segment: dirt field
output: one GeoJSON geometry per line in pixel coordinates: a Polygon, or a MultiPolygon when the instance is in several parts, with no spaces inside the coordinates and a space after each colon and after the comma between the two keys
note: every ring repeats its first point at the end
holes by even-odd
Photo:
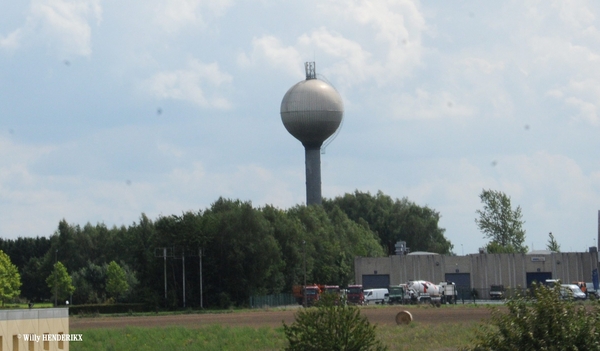
{"type": "MultiPolygon", "coordinates": [[[[281,326],[283,320],[287,324],[291,324],[294,320],[294,315],[298,309],[291,309],[287,310],[277,310],[269,311],[259,310],[248,312],[241,312],[206,314],[195,314],[135,317],[104,317],[90,318],[70,317],[70,329],[78,331],[95,328],[122,328],[128,326],[153,327],[162,326],[176,326],[199,327],[206,325],[215,324],[226,326],[250,326],[254,327],[267,326],[276,327],[281,326]]],[[[395,318],[396,314],[403,310],[409,310],[415,322],[432,324],[474,321],[480,321],[490,317],[490,309],[484,306],[459,306],[437,308],[429,307],[399,306],[392,306],[376,308],[370,307],[361,308],[361,313],[367,317],[370,322],[380,325],[396,325],[395,318]]]]}

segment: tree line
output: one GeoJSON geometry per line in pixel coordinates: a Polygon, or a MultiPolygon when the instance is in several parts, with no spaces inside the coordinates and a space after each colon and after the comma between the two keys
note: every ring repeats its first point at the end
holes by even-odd
{"type": "Polygon", "coordinates": [[[126,226],[107,228],[103,223],[79,225],[60,220],[56,231],[49,237],[0,239],[0,249],[9,256],[21,278],[20,297],[28,301],[50,301],[54,298],[56,278],[51,278],[58,263],[67,271],[74,289],[59,295],[61,304],[67,296],[74,304],[115,302],[141,302],[158,307],[181,308],[185,297],[187,308],[200,306],[200,274],[202,276],[203,307],[225,308],[234,305],[246,305],[251,295],[262,295],[292,291],[292,286],[304,282],[304,265],[308,282],[346,286],[354,281],[354,257],[380,257],[394,254],[394,244],[402,239],[412,250],[451,254],[453,246],[444,236],[444,229],[438,226],[440,215],[435,210],[415,204],[407,199],[394,199],[380,192],[375,194],[357,191],[331,199],[324,199],[322,206],[297,206],[284,210],[269,205],[256,208],[249,202],[220,198],[204,210],[186,212],[179,215],[160,216],[153,220],[142,213],[138,221],[126,226]]]}

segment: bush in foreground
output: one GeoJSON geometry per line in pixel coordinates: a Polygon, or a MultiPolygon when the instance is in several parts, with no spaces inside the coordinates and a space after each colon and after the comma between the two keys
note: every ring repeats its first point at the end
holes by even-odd
{"type": "Polygon", "coordinates": [[[365,317],[361,315],[359,308],[352,306],[347,306],[344,301],[326,298],[315,308],[303,309],[296,313],[295,322],[289,326],[284,323],[284,331],[288,344],[285,351],[321,351],[325,350],[338,351],[383,351],[388,349],[377,337],[375,327],[365,317]]]}
{"type": "Polygon", "coordinates": [[[465,349],[474,351],[487,350],[506,351],[523,350],[600,350],[600,310],[597,305],[592,306],[579,304],[561,298],[560,286],[551,287],[539,286],[533,286],[531,296],[519,295],[509,299],[506,304],[508,311],[504,312],[498,309],[493,309],[491,323],[483,326],[478,332],[474,345],[465,349]]]}

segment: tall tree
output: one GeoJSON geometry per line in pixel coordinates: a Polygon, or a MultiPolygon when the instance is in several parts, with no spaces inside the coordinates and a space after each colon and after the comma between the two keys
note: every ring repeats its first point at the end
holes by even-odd
{"type": "Polygon", "coordinates": [[[67,271],[66,267],[59,261],[54,266],[52,273],[47,277],[46,282],[54,295],[56,300],[61,301],[66,300],[75,289],[72,284],[72,280],[67,271]]]}
{"type": "Polygon", "coordinates": [[[520,206],[513,210],[511,204],[510,197],[500,191],[488,190],[483,189],[480,198],[483,204],[483,210],[475,210],[479,217],[475,219],[476,224],[483,233],[485,238],[491,239],[487,246],[488,253],[523,253],[527,252],[527,246],[524,245],[525,237],[525,231],[522,227],[524,223],[521,212],[520,206]]]}
{"type": "Polygon", "coordinates": [[[253,208],[251,203],[219,198],[210,208],[204,212],[204,230],[210,239],[204,252],[203,263],[205,271],[204,277],[206,284],[207,298],[216,297],[212,302],[226,308],[231,303],[241,305],[247,302],[250,295],[263,295],[277,293],[281,291],[284,285],[284,278],[282,272],[284,265],[280,247],[274,236],[270,222],[265,218],[261,212],[253,208]]]}
{"type": "Polygon", "coordinates": [[[8,255],[7,255],[0,249],[0,299],[2,299],[2,306],[4,306],[5,301],[19,295],[20,293],[21,282],[20,275],[16,266],[12,264],[12,263],[8,255]]]}
{"type": "Polygon", "coordinates": [[[555,238],[551,231],[549,234],[549,239],[547,245],[547,250],[555,252],[560,252],[560,246],[556,240],[555,239],[555,238]]]}
{"type": "Polygon", "coordinates": [[[127,281],[125,272],[115,261],[111,261],[107,268],[106,277],[106,290],[109,295],[116,300],[121,296],[127,292],[129,288],[127,281]]]}
{"type": "Polygon", "coordinates": [[[388,255],[393,255],[395,251],[395,245],[397,241],[405,241],[412,251],[427,251],[446,254],[451,252],[453,245],[444,236],[445,229],[439,227],[440,214],[435,210],[417,205],[406,198],[394,200],[380,191],[375,195],[368,194],[357,190],[352,194],[346,194],[342,197],[337,197],[332,200],[323,199],[323,206],[330,212],[336,204],[352,220],[358,223],[366,223],[370,229],[376,234],[388,255]]]}

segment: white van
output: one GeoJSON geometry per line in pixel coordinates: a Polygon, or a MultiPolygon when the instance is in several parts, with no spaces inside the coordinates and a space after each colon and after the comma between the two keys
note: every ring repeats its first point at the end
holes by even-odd
{"type": "Polygon", "coordinates": [[[585,293],[575,284],[561,284],[561,297],[564,299],[585,300],[587,297],[585,293]]]}
{"type": "Polygon", "coordinates": [[[378,289],[365,289],[364,292],[364,296],[365,304],[369,304],[372,300],[375,304],[384,304],[388,302],[389,298],[389,293],[387,288],[380,288],[378,289]]]}

